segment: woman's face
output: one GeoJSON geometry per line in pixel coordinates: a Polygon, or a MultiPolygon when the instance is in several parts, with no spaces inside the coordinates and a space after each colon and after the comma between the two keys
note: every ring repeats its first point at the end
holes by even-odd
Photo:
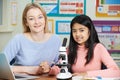
{"type": "Polygon", "coordinates": [[[89,29],[85,26],[78,23],[75,23],[72,27],[72,34],[75,41],[80,45],[84,45],[85,43],[88,39],[90,34],[89,29]]]}
{"type": "Polygon", "coordinates": [[[37,33],[40,32],[44,32],[45,22],[45,18],[43,14],[39,8],[33,8],[29,10],[28,9],[27,16],[27,24],[29,27],[32,33],[33,32],[37,33]]]}

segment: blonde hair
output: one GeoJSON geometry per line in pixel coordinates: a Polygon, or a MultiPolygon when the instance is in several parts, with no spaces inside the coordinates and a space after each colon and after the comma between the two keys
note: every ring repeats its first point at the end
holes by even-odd
{"type": "Polygon", "coordinates": [[[45,10],[39,5],[41,4],[35,3],[28,3],[25,8],[22,15],[22,22],[24,30],[24,33],[29,32],[30,32],[30,29],[28,25],[27,26],[27,21],[26,16],[27,18],[27,13],[30,9],[35,8],[36,8],[40,9],[43,14],[43,15],[45,19],[45,26],[44,31],[45,33],[49,32],[48,29],[48,25],[47,16],[45,10]]]}

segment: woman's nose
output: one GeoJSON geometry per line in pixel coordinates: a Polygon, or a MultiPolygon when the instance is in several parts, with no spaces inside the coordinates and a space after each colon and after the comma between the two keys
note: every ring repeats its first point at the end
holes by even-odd
{"type": "Polygon", "coordinates": [[[35,19],[35,23],[39,23],[39,20],[37,19],[35,19]]]}

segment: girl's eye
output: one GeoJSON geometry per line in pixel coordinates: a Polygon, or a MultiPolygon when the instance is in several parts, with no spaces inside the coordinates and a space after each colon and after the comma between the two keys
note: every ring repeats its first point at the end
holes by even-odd
{"type": "Polygon", "coordinates": [[[77,30],[72,30],[73,33],[77,32],[75,31],[77,30]]]}
{"type": "Polygon", "coordinates": [[[82,32],[85,30],[82,29],[78,31],[82,32]]]}

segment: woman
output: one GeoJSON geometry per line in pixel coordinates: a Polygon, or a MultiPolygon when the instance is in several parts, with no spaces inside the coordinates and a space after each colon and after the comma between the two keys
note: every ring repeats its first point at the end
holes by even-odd
{"type": "MultiPolygon", "coordinates": [[[[71,71],[73,74],[74,75],[82,75],[92,77],[100,76],[103,77],[120,77],[120,72],[119,68],[110,55],[105,47],[100,42],[96,31],[92,21],[88,16],[84,15],[79,15],[72,19],[70,27],[71,28],[70,39],[68,50],[68,61],[71,66],[71,71]],[[101,67],[102,63],[108,68],[106,69],[101,70],[101,67]]],[[[59,72],[59,68],[55,67],[54,70],[52,67],[52,72],[49,74],[57,74],[59,72]]]]}
{"type": "Polygon", "coordinates": [[[28,3],[30,4],[27,4],[23,12],[22,21],[24,29],[24,33],[16,35],[8,44],[5,48],[4,51],[10,63],[14,58],[15,60],[15,62],[13,66],[12,67],[13,72],[16,73],[24,73],[29,74],[36,75],[49,72],[52,62],[56,62],[58,60],[59,52],[59,48],[61,45],[60,39],[57,35],[50,33],[49,34],[47,22],[47,17],[45,12],[39,4],[32,3],[28,3]]]}

